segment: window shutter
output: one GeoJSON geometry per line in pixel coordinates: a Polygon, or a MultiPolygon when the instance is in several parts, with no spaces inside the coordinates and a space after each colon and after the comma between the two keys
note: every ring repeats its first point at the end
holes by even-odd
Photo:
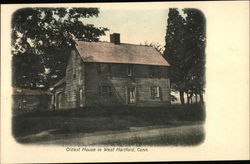
{"type": "Polygon", "coordinates": [[[126,99],[126,104],[128,104],[128,88],[129,87],[125,86],[126,99]]]}
{"type": "Polygon", "coordinates": [[[154,91],[152,85],[150,88],[151,94],[151,98],[154,99],[154,91]]]}
{"type": "Polygon", "coordinates": [[[132,75],[133,77],[134,75],[135,68],[134,65],[131,65],[132,75]]]}
{"type": "Polygon", "coordinates": [[[155,97],[160,97],[160,89],[158,85],[156,88],[155,86],[156,91],[156,95],[158,95],[155,97]]]}
{"type": "Polygon", "coordinates": [[[162,89],[160,86],[159,88],[160,99],[162,102],[163,98],[162,89]]]}

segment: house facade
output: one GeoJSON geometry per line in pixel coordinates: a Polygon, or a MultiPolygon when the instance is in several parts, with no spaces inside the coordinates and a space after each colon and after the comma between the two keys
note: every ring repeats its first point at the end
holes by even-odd
{"type": "Polygon", "coordinates": [[[168,62],[154,48],[145,46],[120,43],[120,38],[119,34],[112,34],[110,38],[111,42],[88,42],[80,41],[76,42],[75,48],[71,51],[66,71],[66,76],[52,87],[52,104],[55,109],[65,109],[96,106],[125,106],[129,105],[136,106],[162,106],[170,104],[170,82],[168,74],[168,62]]]}

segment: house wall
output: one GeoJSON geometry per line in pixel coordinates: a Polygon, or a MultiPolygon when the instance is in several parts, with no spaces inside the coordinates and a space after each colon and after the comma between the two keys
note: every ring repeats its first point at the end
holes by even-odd
{"type": "Polygon", "coordinates": [[[67,105],[65,93],[64,90],[65,92],[65,84],[63,84],[55,88],[54,89],[53,94],[51,99],[51,103],[54,105],[53,108],[53,109],[66,108],[67,105]]]}
{"type": "Polygon", "coordinates": [[[111,106],[128,105],[128,101],[127,88],[132,86],[136,87],[136,102],[135,106],[162,106],[170,104],[170,82],[168,76],[168,67],[158,66],[138,65],[134,65],[134,76],[128,78],[127,72],[127,68],[128,64],[110,64],[110,76],[105,71],[100,74],[100,63],[84,63],[76,50],[72,50],[69,59],[66,71],[66,85],[55,88],[54,93],[55,101],[59,101],[58,104],[57,109],[66,109],[82,107],[87,106],[111,106]],[[161,87],[161,98],[151,98],[151,86],[157,86],[161,87]],[[101,96],[101,86],[110,86],[112,95],[110,96],[101,96]],[[150,72],[153,67],[161,70],[161,74],[160,77],[154,77],[150,76],[150,72]],[[82,89],[82,98],[80,102],[80,89],[82,89]]]}
{"type": "Polygon", "coordinates": [[[55,88],[54,94],[55,98],[55,106],[57,102],[60,104],[56,109],[63,109],[76,108],[82,105],[84,106],[85,99],[84,92],[85,94],[84,74],[85,74],[84,65],[80,56],[77,51],[73,49],[70,54],[66,70],[66,85],[55,88]],[[80,104],[79,99],[79,90],[82,89],[83,91],[83,98],[81,102],[84,104],[80,104]],[[60,93],[59,97],[56,96],[60,93]]]}
{"type": "Polygon", "coordinates": [[[85,63],[86,70],[86,100],[87,106],[101,106],[124,105],[128,104],[127,88],[131,86],[136,86],[136,92],[136,106],[162,106],[170,103],[170,83],[167,71],[167,67],[154,66],[140,65],[134,65],[134,77],[127,77],[127,64],[110,64],[111,71],[110,76],[101,76],[98,72],[98,63],[85,63]],[[151,98],[151,86],[161,86],[161,98],[151,98]],[[105,96],[101,95],[100,87],[103,85],[111,86],[112,97],[105,96]],[[153,66],[154,67],[161,70],[161,74],[160,78],[152,77],[150,76],[150,72],[153,66]]]}

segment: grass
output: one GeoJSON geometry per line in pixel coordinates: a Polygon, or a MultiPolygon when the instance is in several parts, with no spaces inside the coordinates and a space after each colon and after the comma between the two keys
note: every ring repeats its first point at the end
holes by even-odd
{"type": "MultiPolygon", "coordinates": [[[[52,134],[67,134],[88,133],[101,131],[127,130],[131,127],[159,126],[162,125],[165,127],[174,127],[184,125],[193,124],[200,121],[204,121],[205,117],[204,107],[200,105],[196,104],[197,105],[188,105],[184,106],[180,105],[172,105],[167,107],[161,108],[156,108],[128,107],[96,108],[74,109],[68,110],[46,111],[36,111],[27,113],[23,113],[12,117],[12,129],[13,135],[17,138],[33,134],[39,133],[43,131],[53,130],[52,134]]],[[[144,142],[157,142],[162,143],[166,141],[167,143],[176,141],[174,139],[178,139],[178,136],[167,137],[162,135],[163,138],[156,138],[143,141],[144,142]]],[[[134,138],[133,140],[127,142],[134,143],[141,143],[134,138]]],[[[198,138],[202,138],[202,136],[198,134],[198,138]]],[[[177,140],[176,143],[182,142],[177,140]]],[[[192,138],[192,135],[188,135],[188,136],[192,138]]]]}
{"type": "Polygon", "coordinates": [[[196,128],[184,133],[180,131],[173,134],[167,134],[155,137],[143,138],[138,137],[136,136],[130,139],[126,140],[120,140],[112,141],[112,140],[102,143],[102,145],[117,146],[167,146],[165,145],[172,146],[195,146],[200,144],[204,141],[205,137],[205,135],[203,129],[194,129],[196,128]]]}

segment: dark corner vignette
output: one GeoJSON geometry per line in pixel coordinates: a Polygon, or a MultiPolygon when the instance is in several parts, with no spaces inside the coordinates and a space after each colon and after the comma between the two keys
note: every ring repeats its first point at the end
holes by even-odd
{"type": "MultiPolygon", "coordinates": [[[[116,11],[99,8],[36,8],[21,8],[14,12],[12,16],[11,32],[12,42],[12,133],[17,142],[24,144],[33,144],[46,145],[50,144],[88,146],[92,145],[107,146],[197,146],[204,142],[205,136],[205,130],[203,126],[205,122],[205,62],[206,32],[206,19],[201,10],[189,8],[170,8],[165,10],[167,17],[163,18],[165,23],[165,32],[163,37],[166,41],[162,45],[146,39],[144,43],[127,43],[123,41],[124,33],[113,31],[112,22],[108,27],[98,23],[97,18],[109,20],[102,17],[116,11]],[[88,23],[89,18],[93,19],[92,23],[88,23]]],[[[126,18],[128,22],[134,20],[126,18]]]]}

